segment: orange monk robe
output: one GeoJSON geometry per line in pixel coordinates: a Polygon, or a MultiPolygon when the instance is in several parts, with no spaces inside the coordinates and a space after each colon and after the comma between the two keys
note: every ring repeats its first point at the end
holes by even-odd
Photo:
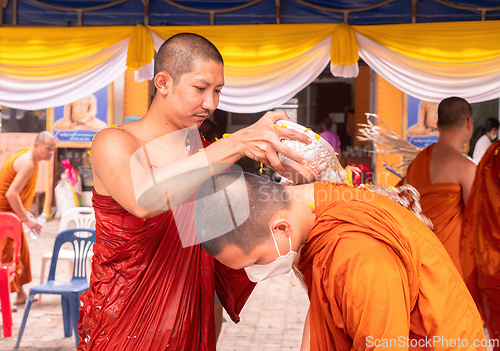
{"type": "MultiPolygon", "coordinates": [[[[11,284],[11,292],[18,292],[18,287],[28,283],[32,280],[31,271],[30,257],[28,245],[24,231],[22,229],[21,234],[21,239],[16,269],[16,275],[14,280],[11,284]]],[[[30,150],[30,147],[25,147],[7,160],[0,171],[0,212],[14,212],[11,207],[5,195],[9,188],[17,173],[14,169],[14,161],[21,155],[30,150]]],[[[21,200],[26,211],[29,209],[35,197],[38,172],[38,163],[32,176],[29,178],[20,195],[21,200]]],[[[0,241],[0,250],[2,262],[7,262],[12,261],[12,256],[14,249],[12,239],[8,238],[0,241]]]]}
{"type": "MultiPolygon", "coordinates": [[[[464,215],[464,225],[462,241],[462,264],[465,282],[471,292],[490,334],[490,338],[500,340],[500,140],[491,145],[481,160],[477,168],[475,181],[472,187],[464,215]]],[[[500,346],[497,344],[495,350],[500,350],[500,346]]]]}
{"type": "Polygon", "coordinates": [[[359,189],[317,181],[315,185],[315,206],[316,220],[301,251],[298,269],[302,272],[310,300],[311,351],[338,350],[371,350],[379,346],[386,350],[487,350],[481,347],[472,347],[475,339],[484,340],[484,334],[481,319],[473,300],[447,252],[431,230],[409,211],[386,197],[359,189]],[[459,338],[463,346],[466,342],[470,347],[460,347],[453,343],[459,338]]]}
{"type": "Polygon", "coordinates": [[[433,145],[431,145],[419,153],[409,166],[406,175],[406,183],[415,187],[421,195],[420,204],[421,202],[422,211],[433,223],[433,230],[446,249],[456,266],[462,276],[462,269],[460,261],[460,241],[462,230],[462,225],[464,206],[461,184],[455,183],[440,183],[432,184],[430,179],[429,166],[433,145]]]}

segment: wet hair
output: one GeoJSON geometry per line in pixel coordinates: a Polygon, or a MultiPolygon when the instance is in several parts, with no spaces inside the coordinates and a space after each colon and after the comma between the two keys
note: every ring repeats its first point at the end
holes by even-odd
{"type": "Polygon", "coordinates": [[[332,122],[331,118],[328,117],[324,117],[321,121],[321,123],[325,126],[326,130],[330,129],[332,125],[332,122]]]}
{"type": "Polygon", "coordinates": [[[197,34],[191,33],[180,33],[171,37],[163,43],[159,49],[155,60],[154,77],[161,71],[166,71],[172,78],[176,84],[182,75],[192,71],[194,64],[196,60],[214,61],[223,64],[223,59],[217,48],[207,39],[197,34]]]}
{"type": "Polygon", "coordinates": [[[289,209],[291,200],[284,186],[263,177],[247,173],[237,172],[228,172],[213,176],[203,183],[196,196],[195,209],[195,225],[198,238],[203,248],[211,255],[215,257],[221,253],[226,247],[234,245],[240,248],[247,255],[258,246],[272,239],[268,224],[274,214],[279,211],[289,209]],[[227,212],[228,207],[231,214],[231,228],[235,228],[225,234],[223,228],[227,223],[227,219],[223,218],[222,214],[227,212]],[[211,195],[218,193],[226,195],[217,197],[211,195]],[[243,222],[236,226],[238,219],[243,222]],[[204,201],[200,200],[209,197],[204,201]]]}
{"type": "Polygon", "coordinates": [[[47,131],[43,131],[39,133],[38,134],[35,140],[35,143],[43,144],[47,139],[55,140],[53,135],[49,132],[47,131]]]}
{"type": "Polygon", "coordinates": [[[499,129],[500,125],[500,121],[496,118],[490,117],[485,122],[482,127],[478,129],[477,134],[471,143],[471,146],[468,153],[470,157],[472,157],[474,152],[474,150],[478,140],[484,135],[488,132],[489,132],[493,129],[499,129]]]}
{"type": "Polygon", "coordinates": [[[440,130],[447,131],[456,130],[460,128],[464,125],[468,118],[472,116],[472,109],[469,103],[465,99],[458,97],[451,97],[445,99],[441,101],[438,107],[438,123],[440,130]]]}

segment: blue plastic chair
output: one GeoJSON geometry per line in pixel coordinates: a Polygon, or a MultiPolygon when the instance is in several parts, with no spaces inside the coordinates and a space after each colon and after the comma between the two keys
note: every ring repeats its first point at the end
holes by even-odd
{"type": "Polygon", "coordinates": [[[18,348],[22,337],[34,296],[38,294],[52,294],[61,295],[61,301],[63,318],[64,332],[64,337],[72,337],[72,329],[75,336],[76,347],[78,348],[79,340],[78,330],[79,312],[80,303],[79,296],[83,293],[88,290],[89,286],[87,279],[87,268],[86,264],[89,251],[92,245],[95,241],[95,230],[91,229],[77,228],[72,228],[64,231],[58,234],[55,241],[49,274],[47,282],[30,289],[27,304],[19,332],[15,348],[18,348]],[[73,276],[70,282],[61,282],[55,280],[55,275],[59,252],[63,244],[71,242],[75,253],[73,272],[73,276]],[[86,233],[89,237],[81,237],[86,233]]]}

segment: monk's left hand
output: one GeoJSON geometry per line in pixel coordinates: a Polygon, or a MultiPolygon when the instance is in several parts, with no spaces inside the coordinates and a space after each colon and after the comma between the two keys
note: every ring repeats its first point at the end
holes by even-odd
{"type": "Polygon", "coordinates": [[[307,144],[313,142],[308,136],[303,133],[298,132],[290,128],[276,128],[275,122],[279,120],[291,120],[284,111],[270,111],[254,124],[235,133],[232,135],[237,136],[242,146],[240,150],[240,157],[247,156],[257,161],[263,162],[267,166],[274,170],[283,172],[285,170],[278,157],[277,152],[281,153],[300,164],[305,162],[304,158],[283,144],[280,140],[285,139],[292,139],[307,144]]]}

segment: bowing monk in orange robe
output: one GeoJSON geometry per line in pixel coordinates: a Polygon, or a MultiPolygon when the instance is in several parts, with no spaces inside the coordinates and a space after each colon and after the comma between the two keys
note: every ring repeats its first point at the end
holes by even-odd
{"type": "MultiPolygon", "coordinates": [[[[0,211],[10,212],[14,212],[26,226],[38,234],[41,229],[41,225],[36,222],[27,211],[34,199],[36,190],[36,185],[38,174],[38,162],[50,159],[55,151],[56,145],[53,136],[47,132],[41,132],[37,137],[32,148],[27,147],[23,148],[5,162],[0,171],[0,211]]],[[[32,280],[29,250],[28,245],[24,231],[22,231],[19,252],[16,267],[16,273],[14,281],[11,284],[11,291],[19,293],[14,303],[19,304],[25,302],[27,295],[22,286],[32,280]]],[[[0,241],[0,249],[2,262],[11,262],[14,249],[12,239],[8,238],[0,241]]]]}
{"type": "Polygon", "coordinates": [[[197,34],[183,33],[172,37],[161,46],[155,60],[155,95],[147,114],[140,120],[124,124],[119,128],[105,129],[96,135],[92,145],[91,156],[94,179],[94,193],[93,202],[96,218],[96,238],[89,291],[81,296],[79,331],[79,350],[142,350],[186,350],[215,351],[216,345],[214,314],[214,290],[234,322],[254,286],[248,279],[244,271],[234,271],[214,261],[199,245],[194,228],[192,198],[200,184],[212,174],[226,171],[229,166],[245,155],[277,168],[283,168],[276,155],[277,151],[283,152],[300,163],[303,159],[282,145],[280,138],[285,137],[307,142],[309,138],[297,132],[285,129],[278,132],[273,125],[278,119],[288,119],[285,113],[268,113],[257,123],[209,145],[200,139],[197,128],[217,108],[220,91],[224,84],[222,57],[213,44],[197,34]]]}
{"type": "Polygon", "coordinates": [[[295,260],[310,298],[309,324],[310,328],[310,344],[304,348],[313,351],[336,350],[371,350],[375,349],[398,350],[486,350],[482,322],[474,302],[457,270],[443,246],[432,231],[415,215],[388,197],[366,190],[326,182],[286,187],[253,175],[219,174],[203,185],[198,192],[195,207],[196,231],[205,250],[219,261],[234,269],[244,268],[251,280],[258,281],[289,272],[295,260]],[[241,224],[228,231],[231,217],[241,224]]]}
{"type": "Polygon", "coordinates": [[[433,230],[446,249],[461,275],[462,271],[460,260],[460,243],[462,228],[463,213],[470,189],[474,180],[476,166],[461,153],[462,146],[471,138],[473,129],[471,108],[467,101],[454,97],[443,100],[438,107],[438,123],[439,137],[438,142],[421,151],[408,167],[405,180],[401,183],[409,184],[415,187],[421,195],[420,203],[422,207],[422,212],[433,222],[433,230]]]}
{"type": "Polygon", "coordinates": [[[489,147],[478,165],[476,176],[465,210],[461,257],[465,283],[469,289],[487,326],[491,339],[496,339],[498,343],[494,347],[495,351],[500,350],[500,140],[489,147]]]}

